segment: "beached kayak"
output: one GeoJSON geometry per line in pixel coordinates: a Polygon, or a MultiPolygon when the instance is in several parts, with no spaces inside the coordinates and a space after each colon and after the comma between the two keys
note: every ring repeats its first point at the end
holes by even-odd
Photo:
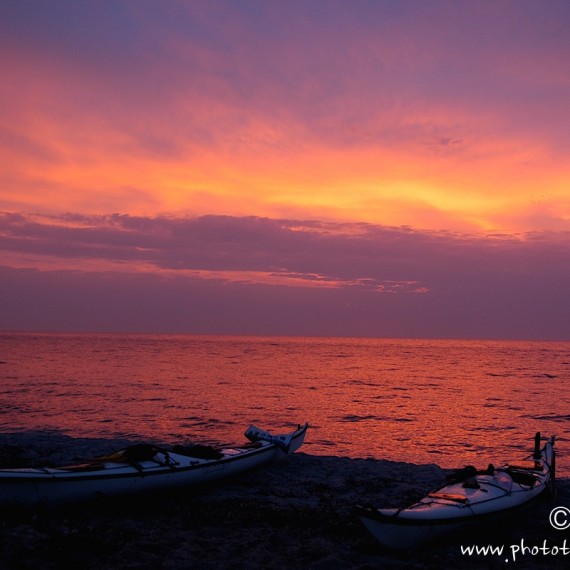
{"type": "Polygon", "coordinates": [[[535,435],[535,450],[533,455],[521,462],[514,462],[496,469],[491,465],[482,473],[472,467],[468,467],[451,476],[448,484],[429,494],[418,502],[406,508],[380,508],[357,506],[357,513],[364,525],[379,543],[390,549],[403,550],[429,543],[451,532],[484,521],[492,521],[502,516],[511,514],[539,499],[554,486],[555,464],[554,435],[540,448],[540,433],[535,435]]]}
{"type": "Polygon", "coordinates": [[[167,488],[202,484],[258,467],[280,457],[293,453],[302,445],[308,427],[306,423],[291,433],[275,435],[251,425],[244,433],[250,443],[231,447],[217,448],[203,445],[179,446],[167,449],[149,444],[138,444],[106,456],[96,458],[83,464],[61,467],[0,469],[0,504],[49,505],[90,499],[102,496],[117,496],[167,488]]]}

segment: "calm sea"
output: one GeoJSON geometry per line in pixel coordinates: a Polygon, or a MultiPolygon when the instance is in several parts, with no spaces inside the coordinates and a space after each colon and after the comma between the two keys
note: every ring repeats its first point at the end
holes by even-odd
{"type": "Polygon", "coordinates": [[[532,448],[534,432],[557,436],[559,451],[558,474],[569,477],[570,403],[570,343],[309,338],[278,338],[144,335],[0,333],[0,433],[54,429],[70,436],[143,439],[166,443],[186,441],[242,442],[242,433],[251,422],[277,432],[308,420],[311,426],[303,451],[313,454],[379,458],[454,467],[471,464],[486,468],[487,463],[519,458],[532,448]]]}

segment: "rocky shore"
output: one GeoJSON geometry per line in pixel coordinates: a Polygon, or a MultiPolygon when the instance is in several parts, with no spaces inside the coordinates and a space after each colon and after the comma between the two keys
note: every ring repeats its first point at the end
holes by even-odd
{"type": "MultiPolygon", "coordinates": [[[[447,472],[434,465],[418,465],[373,459],[355,459],[298,453],[266,468],[214,485],[117,500],[106,500],[51,510],[0,509],[0,567],[7,569],[57,569],[66,567],[90,570],[115,569],[340,569],[406,568],[433,569],[458,567],[477,568],[568,568],[570,555],[547,553],[546,548],[562,548],[565,538],[570,552],[570,532],[552,529],[548,515],[555,505],[570,506],[570,480],[559,480],[557,497],[551,502],[543,502],[516,519],[495,527],[486,527],[415,552],[396,554],[384,550],[369,536],[353,513],[355,504],[370,504],[378,506],[406,506],[442,484],[447,472]],[[502,554],[463,554],[460,547],[471,545],[505,547],[502,554]],[[524,548],[513,558],[512,544],[524,548]]],[[[62,434],[0,434],[0,466],[65,464],[117,449],[130,442],[68,438],[62,434]]]]}

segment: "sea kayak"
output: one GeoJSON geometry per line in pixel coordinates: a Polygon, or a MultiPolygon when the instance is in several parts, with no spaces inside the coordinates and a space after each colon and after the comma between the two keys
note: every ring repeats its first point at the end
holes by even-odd
{"type": "Polygon", "coordinates": [[[120,496],[160,489],[202,484],[258,467],[276,459],[293,453],[303,444],[308,425],[304,424],[291,433],[275,435],[251,425],[244,434],[250,443],[229,447],[215,448],[207,445],[175,446],[171,449],[148,444],[137,444],[103,457],[99,457],[82,464],[60,467],[53,467],[0,469],[0,503],[33,506],[44,505],[48,506],[91,499],[103,496],[120,496]]]}
{"type": "Polygon", "coordinates": [[[540,448],[540,432],[535,435],[535,452],[523,461],[509,463],[498,469],[491,465],[484,471],[478,471],[473,467],[467,467],[454,474],[446,485],[429,494],[418,502],[406,508],[379,508],[364,506],[357,506],[357,514],[366,528],[382,546],[395,550],[405,550],[429,543],[449,533],[477,523],[494,520],[528,506],[553,489],[555,474],[554,435],[540,448]]]}

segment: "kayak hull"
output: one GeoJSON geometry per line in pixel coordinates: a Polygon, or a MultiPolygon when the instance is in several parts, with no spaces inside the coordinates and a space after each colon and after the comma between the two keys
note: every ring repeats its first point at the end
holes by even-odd
{"type": "Polygon", "coordinates": [[[417,503],[403,509],[382,509],[361,506],[357,506],[357,514],[364,526],[381,545],[389,549],[402,551],[431,543],[445,536],[482,523],[496,521],[527,508],[542,497],[552,486],[554,479],[554,437],[545,444],[538,457],[523,467],[516,464],[487,472],[475,474],[464,481],[451,483],[429,494],[417,503]]]}
{"type": "Polygon", "coordinates": [[[307,424],[285,436],[273,436],[263,431],[265,439],[254,439],[254,443],[221,449],[218,457],[209,459],[190,456],[161,449],[150,459],[134,462],[120,461],[120,453],[96,460],[86,465],[53,468],[0,469],[0,503],[33,506],[53,506],[58,504],[88,500],[106,496],[121,496],[166,489],[198,485],[233,476],[264,465],[297,450],[303,443],[307,428],[307,424]],[[290,443],[286,449],[270,438],[286,437],[290,443]]]}

